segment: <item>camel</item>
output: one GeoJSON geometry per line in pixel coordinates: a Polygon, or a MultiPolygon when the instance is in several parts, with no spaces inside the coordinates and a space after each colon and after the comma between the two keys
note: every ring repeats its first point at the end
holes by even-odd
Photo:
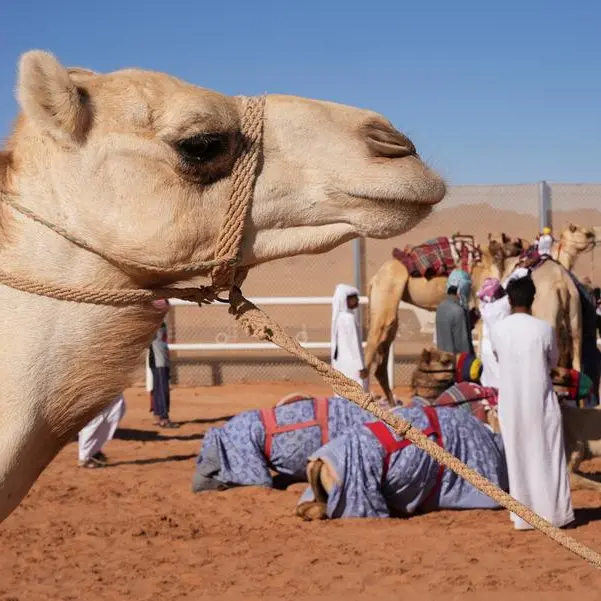
{"type": "MultiPolygon", "coordinates": [[[[594,408],[578,408],[562,403],[561,407],[564,429],[564,440],[571,485],[574,489],[589,489],[601,491],[601,483],[582,475],[579,471],[582,461],[594,457],[601,457],[601,406],[594,408]]],[[[439,395],[456,381],[455,372],[456,358],[453,354],[430,347],[422,350],[419,362],[412,375],[412,396],[416,395],[428,403],[435,403],[439,395]]],[[[571,382],[571,375],[566,368],[555,368],[550,371],[554,389],[560,398],[565,397],[571,382]]],[[[494,432],[500,432],[497,410],[486,406],[486,421],[494,432]]],[[[410,400],[403,405],[410,406],[410,400]]]]}
{"type": "Polygon", "coordinates": [[[592,251],[597,243],[597,238],[595,230],[570,223],[560,234],[560,239],[554,243],[551,256],[570,272],[573,269],[577,259],[581,254],[592,251]]]}
{"type": "MultiPolygon", "coordinates": [[[[533,271],[532,276],[537,288],[537,293],[532,313],[551,324],[557,330],[560,346],[560,366],[580,371],[582,367],[582,325],[581,302],[579,292],[568,270],[572,267],[578,255],[591,249],[595,242],[595,233],[591,230],[570,224],[562,233],[554,251],[559,261],[547,261],[533,271]]],[[[446,294],[446,277],[437,277],[430,279],[410,277],[404,265],[395,258],[383,264],[371,280],[368,287],[369,305],[369,330],[365,354],[365,361],[368,371],[375,358],[376,366],[374,372],[377,380],[391,404],[393,398],[388,381],[386,365],[390,346],[395,337],[398,324],[397,307],[401,300],[433,312],[446,294]]],[[[520,259],[519,255],[529,246],[525,240],[511,238],[504,234],[499,237],[489,235],[488,249],[482,249],[482,261],[474,266],[472,274],[473,287],[472,300],[485,277],[493,276],[501,279],[512,271],[520,259]]],[[[476,327],[481,330],[481,323],[476,327]]]]}
{"type": "MultiPolygon", "coordinates": [[[[383,264],[370,281],[368,287],[369,309],[369,329],[365,354],[365,367],[369,371],[375,359],[376,366],[374,371],[376,378],[392,406],[394,401],[387,374],[387,360],[390,347],[396,336],[398,325],[398,305],[401,300],[427,310],[434,311],[446,295],[446,287],[447,277],[434,277],[430,279],[411,277],[405,265],[396,259],[391,259],[383,264]]],[[[489,234],[487,248],[480,248],[481,260],[474,264],[471,276],[473,281],[473,296],[486,277],[503,277],[505,262],[512,257],[518,257],[527,247],[526,241],[503,234],[497,235],[489,234]]]]}
{"type": "MultiPolygon", "coordinates": [[[[17,92],[21,111],[6,148],[0,155],[0,264],[3,272],[73,288],[154,288],[186,280],[194,284],[199,280],[193,272],[174,272],[173,266],[211,260],[215,254],[221,221],[232,192],[232,170],[243,143],[241,129],[245,100],[195,86],[165,74],[132,69],[103,74],[63,66],[52,54],[33,50],[20,57],[17,92]],[[31,210],[116,260],[107,260],[73,243],[6,204],[9,195],[31,210]]],[[[445,194],[445,182],[422,162],[412,142],[377,113],[332,103],[279,95],[268,95],[263,106],[262,144],[238,267],[245,269],[286,256],[324,253],[355,237],[387,238],[408,231],[426,217],[445,194]]],[[[167,311],[166,301],[119,307],[61,301],[0,286],[4,344],[0,348],[0,377],[3,387],[0,415],[0,520],[7,518],[52,459],[75,433],[123,390],[167,311]]]]}
{"type": "MultiPolygon", "coordinates": [[[[582,488],[601,491],[601,483],[582,475],[577,471],[584,458],[601,456],[601,410],[576,408],[561,404],[565,436],[564,440],[570,475],[570,484],[573,489],[582,488]]],[[[426,348],[422,350],[418,365],[412,375],[412,397],[418,396],[424,403],[434,405],[440,394],[455,382],[456,357],[452,354],[433,348],[426,348]]],[[[315,502],[300,503],[297,509],[297,515],[308,521],[326,518],[325,505],[328,497],[339,479],[328,463],[318,458],[308,460],[306,471],[307,479],[315,496],[315,502]]],[[[555,391],[561,395],[571,384],[571,375],[567,369],[555,368],[550,372],[555,391]]],[[[497,409],[484,402],[485,421],[496,434],[501,432],[497,409]]],[[[409,399],[403,403],[407,408],[413,404],[413,400],[409,399]]]]}

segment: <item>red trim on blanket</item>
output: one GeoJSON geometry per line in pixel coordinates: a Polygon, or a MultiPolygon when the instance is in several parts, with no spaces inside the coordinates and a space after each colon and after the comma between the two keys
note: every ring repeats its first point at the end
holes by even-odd
{"type": "MultiPolygon", "coordinates": [[[[383,462],[383,467],[382,480],[386,479],[392,455],[397,452],[413,444],[410,440],[405,439],[397,440],[383,422],[379,421],[364,424],[373,434],[385,450],[385,456],[383,462]]],[[[440,424],[435,407],[429,406],[423,409],[430,425],[430,426],[422,431],[425,436],[435,435],[437,444],[444,449],[442,434],[440,424]]],[[[435,500],[440,490],[442,479],[444,472],[444,466],[440,464],[437,473],[435,485],[424,500],[422,506],[426,505],[435,500]]]]}
{"type": "Polygon", "coordinates": [[[277,407],[268,408],[260,410],[260,414],[265,430],[265,437],[264,454],[268,459],[271,457],[273,436],[278,434],[297,430],[319,425],[321,432],[321,441],[322,445],[327,444],[329,436],[328,421],[329,405],[327,397],[313,399],[314,413],[315,419],[308,421],[281,425],[277,424],[275,412],[277,407]]]}

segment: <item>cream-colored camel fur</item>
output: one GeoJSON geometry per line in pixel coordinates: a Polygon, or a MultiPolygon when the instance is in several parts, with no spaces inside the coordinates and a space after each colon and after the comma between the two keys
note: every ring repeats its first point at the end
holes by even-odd
{"type": "Polygon", "coordinates": [[[597,242],[595,230],[583,227],[576,224],[570,224],[560,233],[560,239],[554,243],[552,251],[552,257],[568,270],[572,270],[578,257],[582,254],[593,250],[597,242]]]}
{"type": "MultiPolygon", "coordinates": [[[[390,347],[396,336],[398,325],[398,302],[403,301],[427,310],[434,311],[446,296],[446,287],[447,277],[435,277],[431,279],[410,277],[406,267],[396,259],[391,259],[383,264],[372,278],[368,285],[369,308],[369,329],[364,362],[369,370],[375,359],[376,366],[374,372],[377,380],[390,402],[394,403],[387,375],[387,359],[390,347]]],[[[473,297],[486,277],[503,277],[505,260],[511,257],[517,257],[524,249],[525,240],[510,237],[503,233],[499,235],[489,235],[488,247],[481,249],[482,258],[480,262],[475,264],[472,271],[473,297]]]]}
{"type": "MultiPolygon", "coordinates": [[[[191,85],[168,75],[131,69],[102,75],[79,69],[65,69],[52,55],[36,51],[25,54],[19,64],[18,97],[22,111],[5,152],[0,155],[0,193],[18,195],[19,202],[109,254],[164,267],[164,273],[128,272],[67,242],[58,235],[0,204],[0,260],[3,270],[55,284],[118,288],[151,287],[173,283],[169,268],[176,263],[212,259],[217,235],[231,192],[230,174],[240,142],[241,100],[191,85]]],[[[444,182],[421,161],[412,142],[376,113],[335,104],[284,96],[268,96],[265,105],[263,151],[251,213],[246,225],[242,264],[249,267],[281,257],[325,252],[350,239],[361,236],[386,238],[407,231],[421,221],[445,195],[444,182]]],[[[166,304],[113,308],[57,301],[0,286],[3,342],[0,348],[0,520],[13,510],[58,451],[93,416],[122,391],[165,314],[166,304]]]]}

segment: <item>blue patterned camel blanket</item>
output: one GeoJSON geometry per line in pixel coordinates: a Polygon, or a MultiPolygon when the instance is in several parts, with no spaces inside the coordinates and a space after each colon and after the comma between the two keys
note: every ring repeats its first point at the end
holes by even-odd
{"type": "MultiPolygon", "coordinates": [[[[409,442],[401,440],[382,421],[353,427],[312,454],[310,459],[320,459],[332,469],[336,483],[328,496],[326,512],[328,518],[371,517],[389,517],[393,515],[409,515],[430,509],[497,509],[498,504],[450,470],[441,467],[426,453],[409,442]],[[390,453],[378,436],[382,427],[401,448],[390,453]]],[[[433,437],[448,451],[504,490],[509,490],[504,451],[500,435],[494,433],[471,414],[451,407],[416,407],[396,408],[392,411],[433,437]],[[428,417],[428,412],[434,412],[433,419],[428,417]]],[[[310,486],[302,495],[299,504],[316,500],[310,486]]]]}
{"type": "Polygon", "coordinates": [[[373,420],[373,416],[350,401],[337,396],[328,398],[295,400],[282,405],[262,410],[245,411],[233,417],[221,427],[209,429],[205,436],[201,451],[197,459],[192,488],[194,492],[221,489],[237,486],[256,486],[271,487],[273,483],[270,469],[298,481],[306,481],[306,468],[308,457],[326,442],[334,438],[355,425],[373,420]]]}

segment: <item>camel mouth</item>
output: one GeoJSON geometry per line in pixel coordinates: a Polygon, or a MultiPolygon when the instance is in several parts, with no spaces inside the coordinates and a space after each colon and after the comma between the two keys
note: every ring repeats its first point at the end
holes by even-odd
{"type": "Polygon", "coordinates": [[[432,208],[436,205],[441,202],[446,194],[446,187],[444,182],[440,181],[426,190],[404,190],[402,196],[396,197],[380,195],[375,195],[360,193],[356,193],[340,189],[336,189],[337,193],[342,194],[354,200],[373,203],[397,210],[408,207],[409,205],[432,208]]]}

